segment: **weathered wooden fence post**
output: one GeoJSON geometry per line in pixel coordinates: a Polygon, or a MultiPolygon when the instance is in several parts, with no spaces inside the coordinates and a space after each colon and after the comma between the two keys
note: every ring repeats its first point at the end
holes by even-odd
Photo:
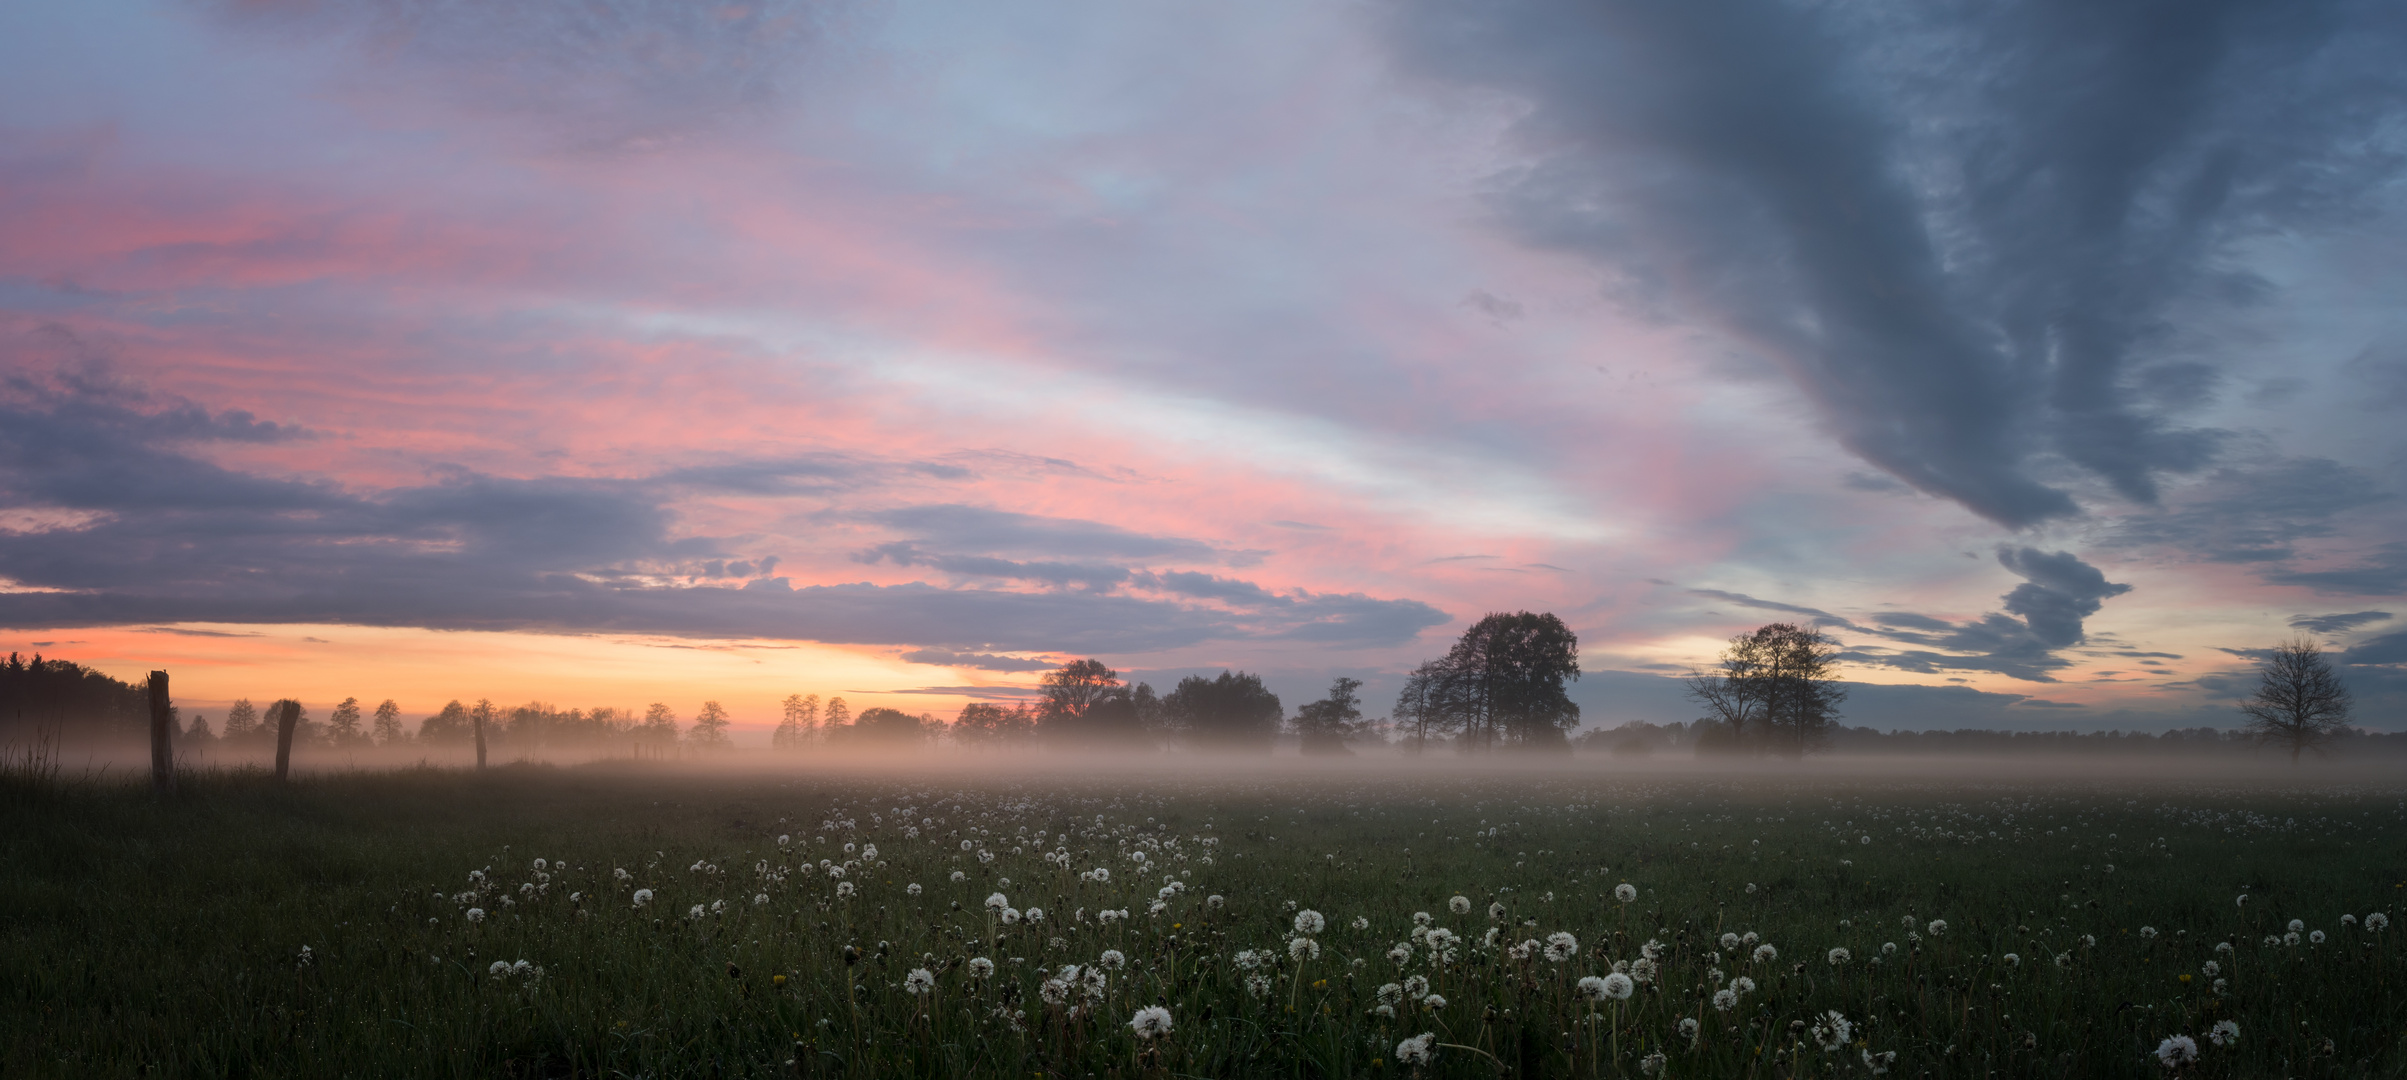
{"type": "Polygon", "coordinates": [[[278,722],[275,767],[277,781],[288,780],[291,747],[301,708],[297,700],[285,699],[278,702],[275,707],[278,722]]]}
{"type": "Polygon", "coordinates": [[[173,745],[176,733],[169,693],[169,677],[166,671],[151,671],[148,680],[148,695],[154,792],[165,793],[174,789],[173,745]]]}
{"type": "Polygon", "coordinates": [[[481,707],[472,714],[474,729],[474,742],[476,758],[476,767],[479,772],[486,770],[487,748],[485,725],[485,710],[481,707]]]}

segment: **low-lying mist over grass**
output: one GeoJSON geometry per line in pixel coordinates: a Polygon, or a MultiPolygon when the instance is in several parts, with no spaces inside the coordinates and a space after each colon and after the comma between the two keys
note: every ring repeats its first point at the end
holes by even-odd
{"type": "Polygon", "coordinates": [[[0,901],[10,911],[1,1020],[11,1075],[680,1076],[2163,1076],[2368,1076],[2407,1069],[2407,959],[2389,922],[2407,909],[2407,788],[2392,770],[2127,763],[2106,771],[2041,757],[2008,762],[1825,759],[1798,765],[1598,755],[1439,760],[920,754],[769,766],[687,762],[305,771],[282,785],[254,769],[189,771],[165,798],[103,776],[12,772],[0,805],[0,901]]]}

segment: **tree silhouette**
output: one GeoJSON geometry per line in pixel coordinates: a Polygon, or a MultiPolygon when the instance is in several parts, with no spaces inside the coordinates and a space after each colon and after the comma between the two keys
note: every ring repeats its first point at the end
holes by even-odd
{"type": "Polygon", "coordinates": [[[639,740],[660,749],[672,745],[677,741],[679,731],[673,711],[664,703],[655,702],[647,706],[642,722],[634,729],[639,740]]]}
{"type": "Polygon", "coordinates": [[[378,705],[374,713],[372,733],[375,742],[380,745],[389,746],[403,741],[405,737],[400,720],[401,709],[393,699],[387,699],[378,705]]]}
{"type": "Polygon", "coordinates": [[[1349,753],[1345,744],[1347,738],[1360,732],[1362,717],[1357,692],[1362,685],[1362,681],[1344,676],[1333,681],[1325,698],[1299,707],[1295,722],[1302,752],[1311,755],[1340,755],[1349,753]]]}
{"type": "Polygon", "coordinates": [[[689,741],[698,746],[711,749],[722,749],[733,746],[728,734],[730,721],[726,711],[717,701],[705,701],[688,735],[689,741]]]}
{"type": "Polygon", "coordinates": [[[470,719],[468,709],[456,698],[445,704],[435,715],[428,717],[421,723],[418,737],[422,742],[450,745],[466,742],[470,737],[470,719]]]}
{"type": "Polygon", "coordinates": [[[1216,678],[1190,676],[1183,678],[1161,702],[1168,726],[1192,745],[1217,750],[1269,753],[1285,711],[1277,696],[1266,689],[1257,675],[1225,670],[1216,678]]]}
{"type": "Polygon", "coordinates": [[[897,748],[922,744],[930,736],[935,725],[931,719],[884,707],[874,707],[864,710],[846,727],[830,734],[831,745],[842,747],[878,747],[897,748]]]}
{"type": "Polygon", "coordinates": [[[965,745],[999,747],[1024,743],[1036,732],[1035,714],[1023,703],[1008,710],[996,703],[975,702],[964,706],[953,723],[951,730],[955,740],[965,745]]]}
{"type": "Polygon", "coordinates": [[[357,697],[346,697],[333,711],[329,719],[328,734],[333,744],[340,747],[346,747],[358,744],[365,738],[361,726],[362,712],[357,697]]]}
{"type": "Polygon", "coordinates": [[[258,727],[258,719],[255,706],[248,698],[235,700],[229,708],[224,723],[223,737],[230,743],[246,742],[252,739],[258,727]]]}
{"type": "MultiPolygon", "coordinates": [[[[1838,716],[1837,706],[1847,695],[1835,680],[1837,644],[1819,630],[1788,623],[1773,623],[1731,638],[1714,673],[1692,672],[1686,680],[1689,696],[1710,710],[1705,722],[1716,725],[1714,741],[1738,749],[1771,750],[1797,757],[1824,744],[1838,716]]],[[[1701,748],[1714,745],[1700,738],[1701,748]]]]}
{"type": "Polygon", "coordinates": [[[1133,746],[1149,742],[1146,711],[1154,704],[1150,687],[1125,688],[1113,670],[1095,659],[1074,660],[1042,677],[1042,696],[1037,713],[1039,732],[1048,740],[1064,745],[1104,745],[1133,746]]]}
{"type": "Polygon", "coordinates": [[[782,701],[782,721],[772,733],[772,748],[792,750],[801,748],[818,735],[820,700],[817,695],[792,694],[782,701]]]}
{"type": "Polygon", "coordinates": [[[1490,614],[1469,627],[1444,658],[1421,665],[1409,677],[1395,714],[1413,727],[1416,749],[1431,736],[1455,733],[1463,750],[1489,750],[1501,744],[1530,748],[1567,747],[1566,731],[1579,723],[1579,707],[1568,698],[1565,682],[1579,678],[1576,636],[1556,615],[1526,612],[1490,614]]]}
{"type": "Polygon", "coordinates": [[[2248,718],[2243,730],[2258,742],[2288,747],[2294,765],[2306,749],[2316,749],[2344,730],[2354,700],[2313,640],[2302,636],[2278,645],[2261,663],[2258,689],[2240,703],[2239,708],[2248,718]]]}

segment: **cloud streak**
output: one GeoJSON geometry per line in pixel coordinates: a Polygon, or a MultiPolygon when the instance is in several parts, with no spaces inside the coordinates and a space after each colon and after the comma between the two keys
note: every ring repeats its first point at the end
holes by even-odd
{"type": "Polygon", "coordinates": [[[2396,55],[2407,20],[2394,8],[2365,3],[2126,5],[2049,2],[1970,8],[1805,7],[1772,1],[1415,0],[1394,8],[1393,39],[1410,64],[1437,78],[1504,91],[1528,105],[1513,135],[1527,163],[1495,177],[1496,220],[1522,242],[1591,259],[1627,301],[1710,319],[1779,363],[1846,447],[1900,480],[2012,527],[2079,513],[2063,465],[2100,480],[2130,503],[2154,504],[2163,478],[2212,463],[2225,433],[2182,423],[2183,408],[2211,396],[2214,369],[2180,359],[2203,343],[2177,340],[2168,323],[2186,304],[2254,302],[2267,286],[2224,260],[2252,238],[2336,224],[2399,170],[2376,136],[2402,97],[2396,55]]]}

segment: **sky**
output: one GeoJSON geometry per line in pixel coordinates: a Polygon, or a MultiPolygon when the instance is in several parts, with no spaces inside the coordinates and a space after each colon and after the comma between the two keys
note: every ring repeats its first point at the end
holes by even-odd
{"type": "Polygon", "coordinates": [[[86,1],[0,6],[0,647],[77,659],[124,678],[165,667],[189,712],[243,698],[396,699],[413,718],[455,699],[693,709],[718,699],[755,735],[791,692],[950,715],[968,700],[1022,700],[1045,668],[1089,655],[1164,689],[1184,674],[1255,670],[1294,708],[1351,675],[1379,712],[1409,669],[1489,611],[1555,611],[1580,634],[1588,723],[1689,720],[1676,679],[1761,622],[1813,621],[1843,645],[1851,721],[1884,728],[2140,729],[2229,724],[2263,649],[2302,633],[2330,650],[2370,728],[2407,728],[2407,70],[2407,8],[2376,2],[1799,3],[1780,0],[1030,0],[1026,3],[312,0],[86,1]]]}

